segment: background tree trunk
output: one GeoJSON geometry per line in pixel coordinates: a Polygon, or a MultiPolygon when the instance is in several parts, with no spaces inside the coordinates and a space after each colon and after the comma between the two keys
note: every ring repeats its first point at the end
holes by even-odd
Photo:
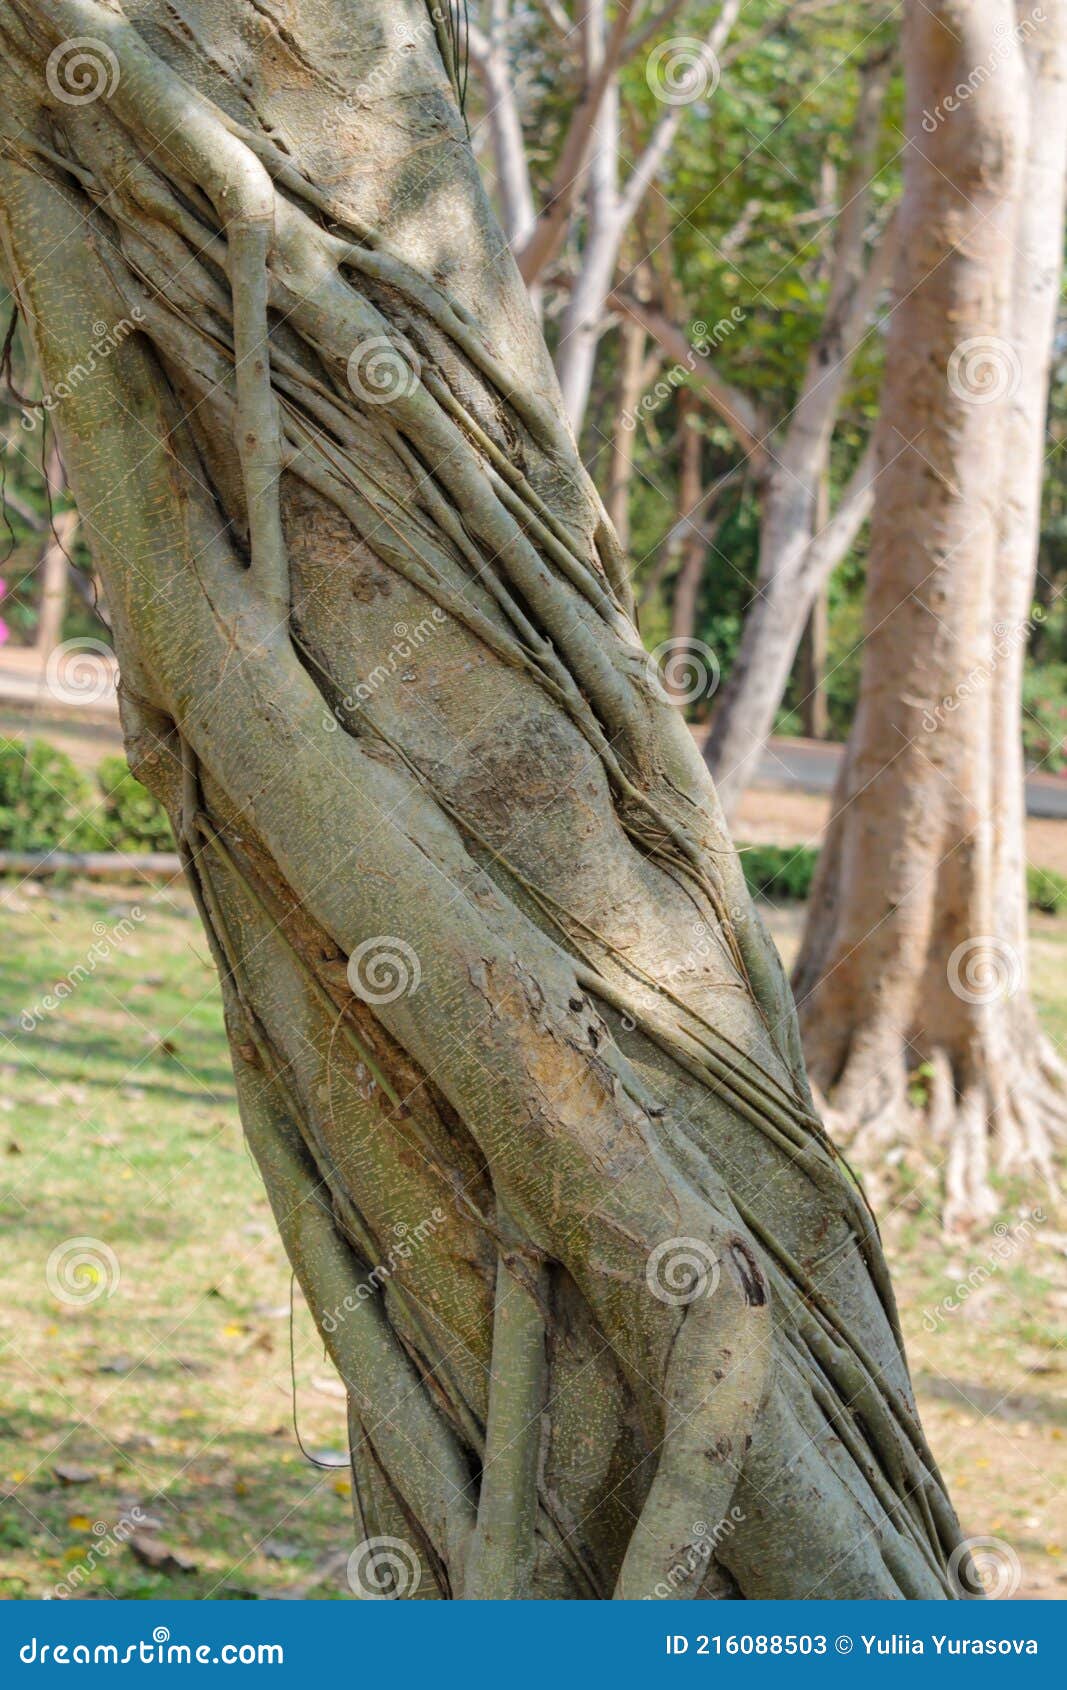
{"type": "Polygon", "coordinates": [[[867,630],[858,710],[794,980],[812,1071],[869,1168],[893,1139],[919,1137],[924,1154],[945,1158],[946,1222],[963,1226],[995,1210],[989,1167],[1050,1170],[1050,1130],[1063,1116],[1062,1093],[1027,994],[1020,687],[1032,592],[1049,349],[1063,235],[1064,7],[1038,26],[1023,55],[1007,0],[922,5],[908,7],[905,30],[908,126],[902,246],[881,421],[886,462],[878,481],[868,571],[867,630]],[[997,66],[966,101],[944,104],[977,64],[997,66]]]}
{"type": "Polygon", "coordinates": [[[413,1596],[954,1596],[966,1550],[918,1422],[874,1222],[811,1110],[788,988],[749,901],[701,759],[675,706],[652,675],[632,622],[624,564],[577,452],[521,278],[488,211],[456,103],[455,41],[417,0],[307,0],[284,35],[257,7],[217,0],[181,30],[164,0],[143,0],[134,25],[96,0],[3,0],[1,220],[7,264],[51,390],[82,355],[99,320],[132,327],[58,409],[64,456],[112,607],[129,759],[167,804],[219,969],[243,1121],[304,1295],[349,1392],[360,1592],[413,1596]],[[100,97],[72,101],[62,55],[92,43],[100,97]]]}
{"type": "Polygon", "coordinates": [[[51,520],[39,567],[40,589],[38,622],[35,637],[35,649],[43,666],[62,639],[62,629],[68,603],[71,565],[70,556],[77,531],[78,517],[75,509],[55,512],[51,506],[66,490],[65,476],[58,453],[53,446],[47,461],[46,484],[51,520]]]}

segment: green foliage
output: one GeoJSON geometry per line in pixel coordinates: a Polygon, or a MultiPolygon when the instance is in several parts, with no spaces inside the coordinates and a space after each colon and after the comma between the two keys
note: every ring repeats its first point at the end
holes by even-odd
{"type": "Polygon", "coordinates": [[[0,740],[0,849],[23,851],[166,851],[174,848],[166,814],[149,792],[132,776],[121,756],[106,757],[95,775],[98,793],[67,754],[42,741],[0,740]]]}
{"type": "Polygon", "coordinates": [[[1052,914],[1058,914],[1067,910],[1067,878],[1055,870],[1039,868],[1035,865],[1027,865],[1027,891],[1029,908],[1052,914]]]}
{"type": "Polygon", "coordinates": [[[784,847],[770,844],[739,845],[742,866],[747,884],[753,895],[771,898],[802,900],[808,896],[818,856],[817,848],[805,846],[784,847]]]}
{"type": "MultiPolygon", "coordinates": [[[[808,897],[818,858],[818,848],[806,846],[780,846],[772,844],[742,845],[738,848],[747,885],[752,895],[770,899],[802,901],[808,897]]],[[[1067,911],[1067,878],[1056,871],[1027,865],[1027,891],[1029,908],[1051,914],[1067,911]]]]}
{"type": "Polygon", "coordinates": [[[27,744],[17,740],[4,739],[0,741],[0,848],[28,851],[42,851],[55,848],[75,850],[85,848],[86,818],[93,805],[92,787],[66,754],[39,740],[27,744]]]}
{"type": "Polygon", "coordinates": [[[1067,752],[1063,741],[1067,724],[1067,663],[1051,663],[1040,667],[1028,668],[1024,677],[1023,702],[1023,741],[1028,760],[1048,773],[1055,773],[1067,768],[1067,752]]]}
{"type": "Polygon", "coordinates": [[[131,773],[123,756],[104,757],[97,771],[97,781],[103,795],[103,811],[101,823],[111,849],[123,851],[173,851],[173,836],[167,816],[158,802],[131,773]]]}

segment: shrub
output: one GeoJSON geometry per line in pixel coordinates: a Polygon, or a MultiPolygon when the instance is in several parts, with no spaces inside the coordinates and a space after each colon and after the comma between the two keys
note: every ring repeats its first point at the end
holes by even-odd
{"type": "Polygon", "coordinates": [[[174,843],[169,821],[161,805],[131,773],[123,757],[115,755],[104,758],[97,771],[97,781],[103,796],[103,807],[98,819],[109,849],[123,851],[173,851],[174,843]]]}
{"type": "Polygon", "coordinates": [[[38,739],[28,744],[20,740],[0,739],[0,848],[25,851],[43,851],[54,848],[81,850],[95,837],[91,815],[95,799],[89,783],[66,754],[38,739]]]}
{"type": "Polygon", "coordinates": [[[1039,868],[1034,865],[1027,865],[1027,878],[1028,903],[1030,907],[1052,914],[1057,914],[1067,910],[1067,878],[1053,870],[1039,868]]]}
{"type": "Polygon", "coordinates": [[[133,777],[121,755],[104,758],[96,773],[97,792],[67,754],[42,741],[0,740],[0,849],[35,852],[58,851],[173,851],[173,840],[166,814],[152,795],[133,777]]]}
{"type": "MultiPolygon", "coordinates": [[[[753,896],[782,899],[801,900],[808,898],[818,856],[818,848],[805,846],[789,847],[762,844],[738,846],[746,882],[753,896]]],[[[1054,915],[1067,911],[1067,878],[1055,871],[1027,865],[1027,890],[1029,907],[1054,915]]]]}
{"type": "Polygon", "coordinates": [[[1057,773],[1067,768],[1067,752],[1065,748],[1065,732],[1067,728],[1067,664],[1049,664],[1027,669],[1024,677],[1022,726],[1024,747],[1029,762],[1039,766],[1045,773],[1057,773]]]}
{"type": "Polygon", "coordinates": [[[785,847],[762,844],[739,847],[746,882],[753,895],[774,898],[803,900],[808,896],[818,855],[817,848],[806,846],[785,847]]]}

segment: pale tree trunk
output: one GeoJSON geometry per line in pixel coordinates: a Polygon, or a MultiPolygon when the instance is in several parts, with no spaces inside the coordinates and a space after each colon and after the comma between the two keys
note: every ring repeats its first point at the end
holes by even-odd
{"type": "Polygon", "coordinates": [[[167,803],[219,970],[244,1127],[305,1298],[348,1390],[358,1545],[349,1572],[357,1593],[433,1597],[954,1596],[967,1553],[916,1417],[883,1259],[870,1214],[811,1111],[792,1006],[687,728],[649,669],[629,613],[622,561],[573,442],[522,282],[484,200],[453,92],[451,39],[417,0],[305,0],[283,36],[254,6],[219,0],[180,31],[165,0],[143,0],[134,27],[96,0],[2,0],[0,212],[6,263],[53,392],[104,321],[137,324],[57,408],[65,461],[112,606],[128,750],[135,769],[167,803]],[[103,74],[99,98],[75,104],[57,94],[57,49],[89,41],[103,74]]]}
{"type": "Polygon", "coordinates": [[[46,488],[51,519],[39,566],[40,586],[40,604],[34,648],[43,666],[61,641],[63,624],[69,597],[70,555],[77,533],[78,517],[74,508],[56,513],[53,509],[54,501],[66,491],[66,482],[58,452],[53,447],[48,456],[46,468],[46,488]]]}
{"type": "Polygon", "coordinates": [[[627,320],[620,327],[619,365],[605,501],[607,514],[617,534],[621,548],[628,553],[630,541],[630,498],[633,475],[636,434],[635,412],[643,391],[645,371],[645,333],[639,326],[627,320]]]}
{"type": "Polygon", "coordinates": [[[703,693],[708,691],[711,677],[704,678],[694,644],[699,594],[707,552],[701,508],[703,492],[702,465],[702,434],[696,422],[696,405],[686,390],[679,392],[678,415],[678,454],[679,468],[677,529],[679,533],[680,565],[674,584],[671,607],[670,658],[663,666],[666,687],[681,703],[692,701],[694,677],[703,693]]]}
{"type": "Polygon", "coordinates": [[[873,457],[867,451],[842,495],[832,523],[819,523],[820,493],[828,471],[832,436],[851,363],[869,327],[871,315],[889,275],[896,248],[896,219],[866,258],[867,226],[890,63],[884,55],[866,68],[854,126],[853,155],[836,224],[829,295],[824,319],[810,352],[796,404],[787,422],[765,439],[759,554],[754,596],[746,615],[741,638],[704,752],[727,816],[731,816],[756,770],[786,687],[809,614],[830,573],[847,553],[869,513],[873,495],[873,457]]]}
{"type": "Polygon", "coordinates": [[[1021,53],[1008,0],[929,5],[913,2],[906,19],[909,147],[905,165],[904,232],[882,413],[887,463],[878,482],[868,569],[867,630],[857,717],[813,896],[795,984],[814,1079],[852,1134],[857,1157],[870,1169],[898,1139],[944,1162],[946,1224],[959,1228],[995,1211],[990,1168],[1050,1173],[1050,1133],[1064,1117],[1063,1093],[1027,993],[1020,686],[1034,574],[1048,365],[1062,245],[1065,114],[1064,8],[1059,6],[1021,53]],[[946,96],[991,54],[997,73],[937,122],[946,96]]]}
{"type": "MultiPolygon", "coordinates": [[[[603,80],[601,73],[626,54],[619,30],[631,7],[623,7],[613,27],[608,25],[606,0],[584,0],[583,22],[586,75],[601,90],[591,133],[585,197],[586,227],[578,258],[577,269],[562,321],[556,363],[566,412],[576,436],[580,436],[590,393],[598,343],[602,333],[622,240],[672,148],[686,103],[669,101],[621,188],[619,180],[620,90],[615,73],[603,80]]],[[[688,74],[696,88],[718,73],[718,57],[741,10],[741,0],[724,0],[703,43],[691,38],[679,40],[682,59],[663,75],[688,74]]]]}

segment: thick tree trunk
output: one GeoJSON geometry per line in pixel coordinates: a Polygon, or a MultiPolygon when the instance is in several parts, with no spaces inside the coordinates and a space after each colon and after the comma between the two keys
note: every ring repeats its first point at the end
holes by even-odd
{"type": "Polygon", "coordinates": [[[886,464],[878,483],[868,571],[867,628],[859,707],[794,982],[814,1078],[851,1131],[863,1166],[879,1161],[891,1139],[913,1139],[945,1160],[946,1222],[962,1226],[994,1210],[990,1166],[1050,1171],[1049,1133],[1064,1103],[1027,994],[1022,772],[1018,725],[1021,666],[1029,628],[1049,350],[1062,240],[1065,97],[1062,6],[1026,48],[1031,88],[1008,0],[956,0],[933,6],[913,3],[906,21],[909,147],[905,166],[904,235],[882,413],[886,464]],[[943,102],[991,54],[998,70],[954,110],[943,102]]]}
{"type": "Polygon", "coordinates": [[[138,324],[58,408],[65,460],[112,605],[132,766],[167,802],[220,972],[242,1117],[303,1292],[349,1390],[360,1593],[424,1596],[953,1596],[966,1550],[917,1420],[875,1227],[810,1108],[792,1007],[687,729],[649,669],[629,615],[624,569],[574,444],[522,283],[485,204],[448,75],[452,44],[417,0],[306,0],[287,32],[239,0],[173,9],[142,0],[134,26],[96,0],[3,1],[1,217],[7,263],[51,388],[78,359],[99,320],[138,324]],[[98,99],[72,101],[59,55],[89,41],[103,75],[98,99]]]}

